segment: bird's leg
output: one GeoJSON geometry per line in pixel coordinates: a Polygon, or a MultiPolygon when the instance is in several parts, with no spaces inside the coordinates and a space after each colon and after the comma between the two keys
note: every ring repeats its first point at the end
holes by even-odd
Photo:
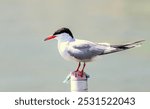
{"type": "Polygon", "coordinates": [[[84,69],[86,65],[85,61],[82,69],[79,74],[79,76],[83,77],[84,69]]]}
{"type": "Polygon", "coordinates": [[[81,63],[79,61],[77,69],[75,70],[73,74],[74,74],[75,77],[77,77],[79,70],[81,63]]]}
{"type": "Polygon", "coordinates": [[[81,64],[80,61],[77,68],[75,71],[76,72],[78,72],[81,64]]]}

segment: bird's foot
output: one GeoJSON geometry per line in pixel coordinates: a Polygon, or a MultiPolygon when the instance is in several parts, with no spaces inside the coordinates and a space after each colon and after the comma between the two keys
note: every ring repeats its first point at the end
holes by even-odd
{"type": "Polygon", "coordinates": [[[84,73],[85,72],[77,70],[75,71],[74,71],[73,75],[76,77],[83,77],[84,73]]]}
{"type": "Polygon", "coordinates": [[[83,77],[84,73],[83,71],[78,71],[78,76],[83,77]]]}

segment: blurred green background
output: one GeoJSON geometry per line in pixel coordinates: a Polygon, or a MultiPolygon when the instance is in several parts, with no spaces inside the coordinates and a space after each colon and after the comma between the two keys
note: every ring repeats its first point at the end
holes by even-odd
{"type": "Polygon", "coordinates": [[[44,38],[51,34],[59,28],[64,27],[70,28],[76,38],[88,40],[96,42],[106,42],[114,44],[119,44],[145,39],[146,41],[141,47],[132,49],[122,52],[105,56],[104,56],[96,61],[88,64],[85,71],[91,76],[89,80],[89,91],[150,91],[150,45],[149,41],[150,37],[150,0],[0,0],[0,91],[59,91],[70,91],[70,87],[69,84],[63,84],[62,82],[70,71],[74,71],[78,63],[66,61],[59,55],[57,48],[57,41],[55,40],[44,42],[44,38]]]}

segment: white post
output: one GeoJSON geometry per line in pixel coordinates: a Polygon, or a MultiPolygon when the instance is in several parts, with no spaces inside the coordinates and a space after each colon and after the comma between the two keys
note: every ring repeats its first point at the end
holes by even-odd
{"type": "Polygon", "coordinates": [[[88,81],[87,81],[89,77],[90,76],[85,73],[84,72],[82,77],[78,75],[77,76],[78,72],[72,72],[71,75],[71,84],[70,82],[71,86],[71,92],[87,92],[88,90],[88,81]]]}

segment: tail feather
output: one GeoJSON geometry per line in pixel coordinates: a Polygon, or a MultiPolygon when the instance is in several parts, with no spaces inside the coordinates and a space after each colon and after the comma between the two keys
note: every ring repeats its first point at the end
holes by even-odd
{"type": "Polygon", "coordinates": [[[124,50],[127,49],[128,49],[141,46],[142,42],[146,41],[145,40],[141,40],[139,41],[135,41],[137,42],[130,43],[119,45],[109,45],[112,47],[124,50]]]}
{"type": "Polygon", "coordinates": [[[118,45],[111,45],[109,46],[116,49],[114,49],[108,52],[103,53],[106,54],[108,54],[121,51],[126,50],[132,48],[141,46],[142,42],[146,41],[145,40],[142,40],[138,41],[130,43],[118,45]]]}

